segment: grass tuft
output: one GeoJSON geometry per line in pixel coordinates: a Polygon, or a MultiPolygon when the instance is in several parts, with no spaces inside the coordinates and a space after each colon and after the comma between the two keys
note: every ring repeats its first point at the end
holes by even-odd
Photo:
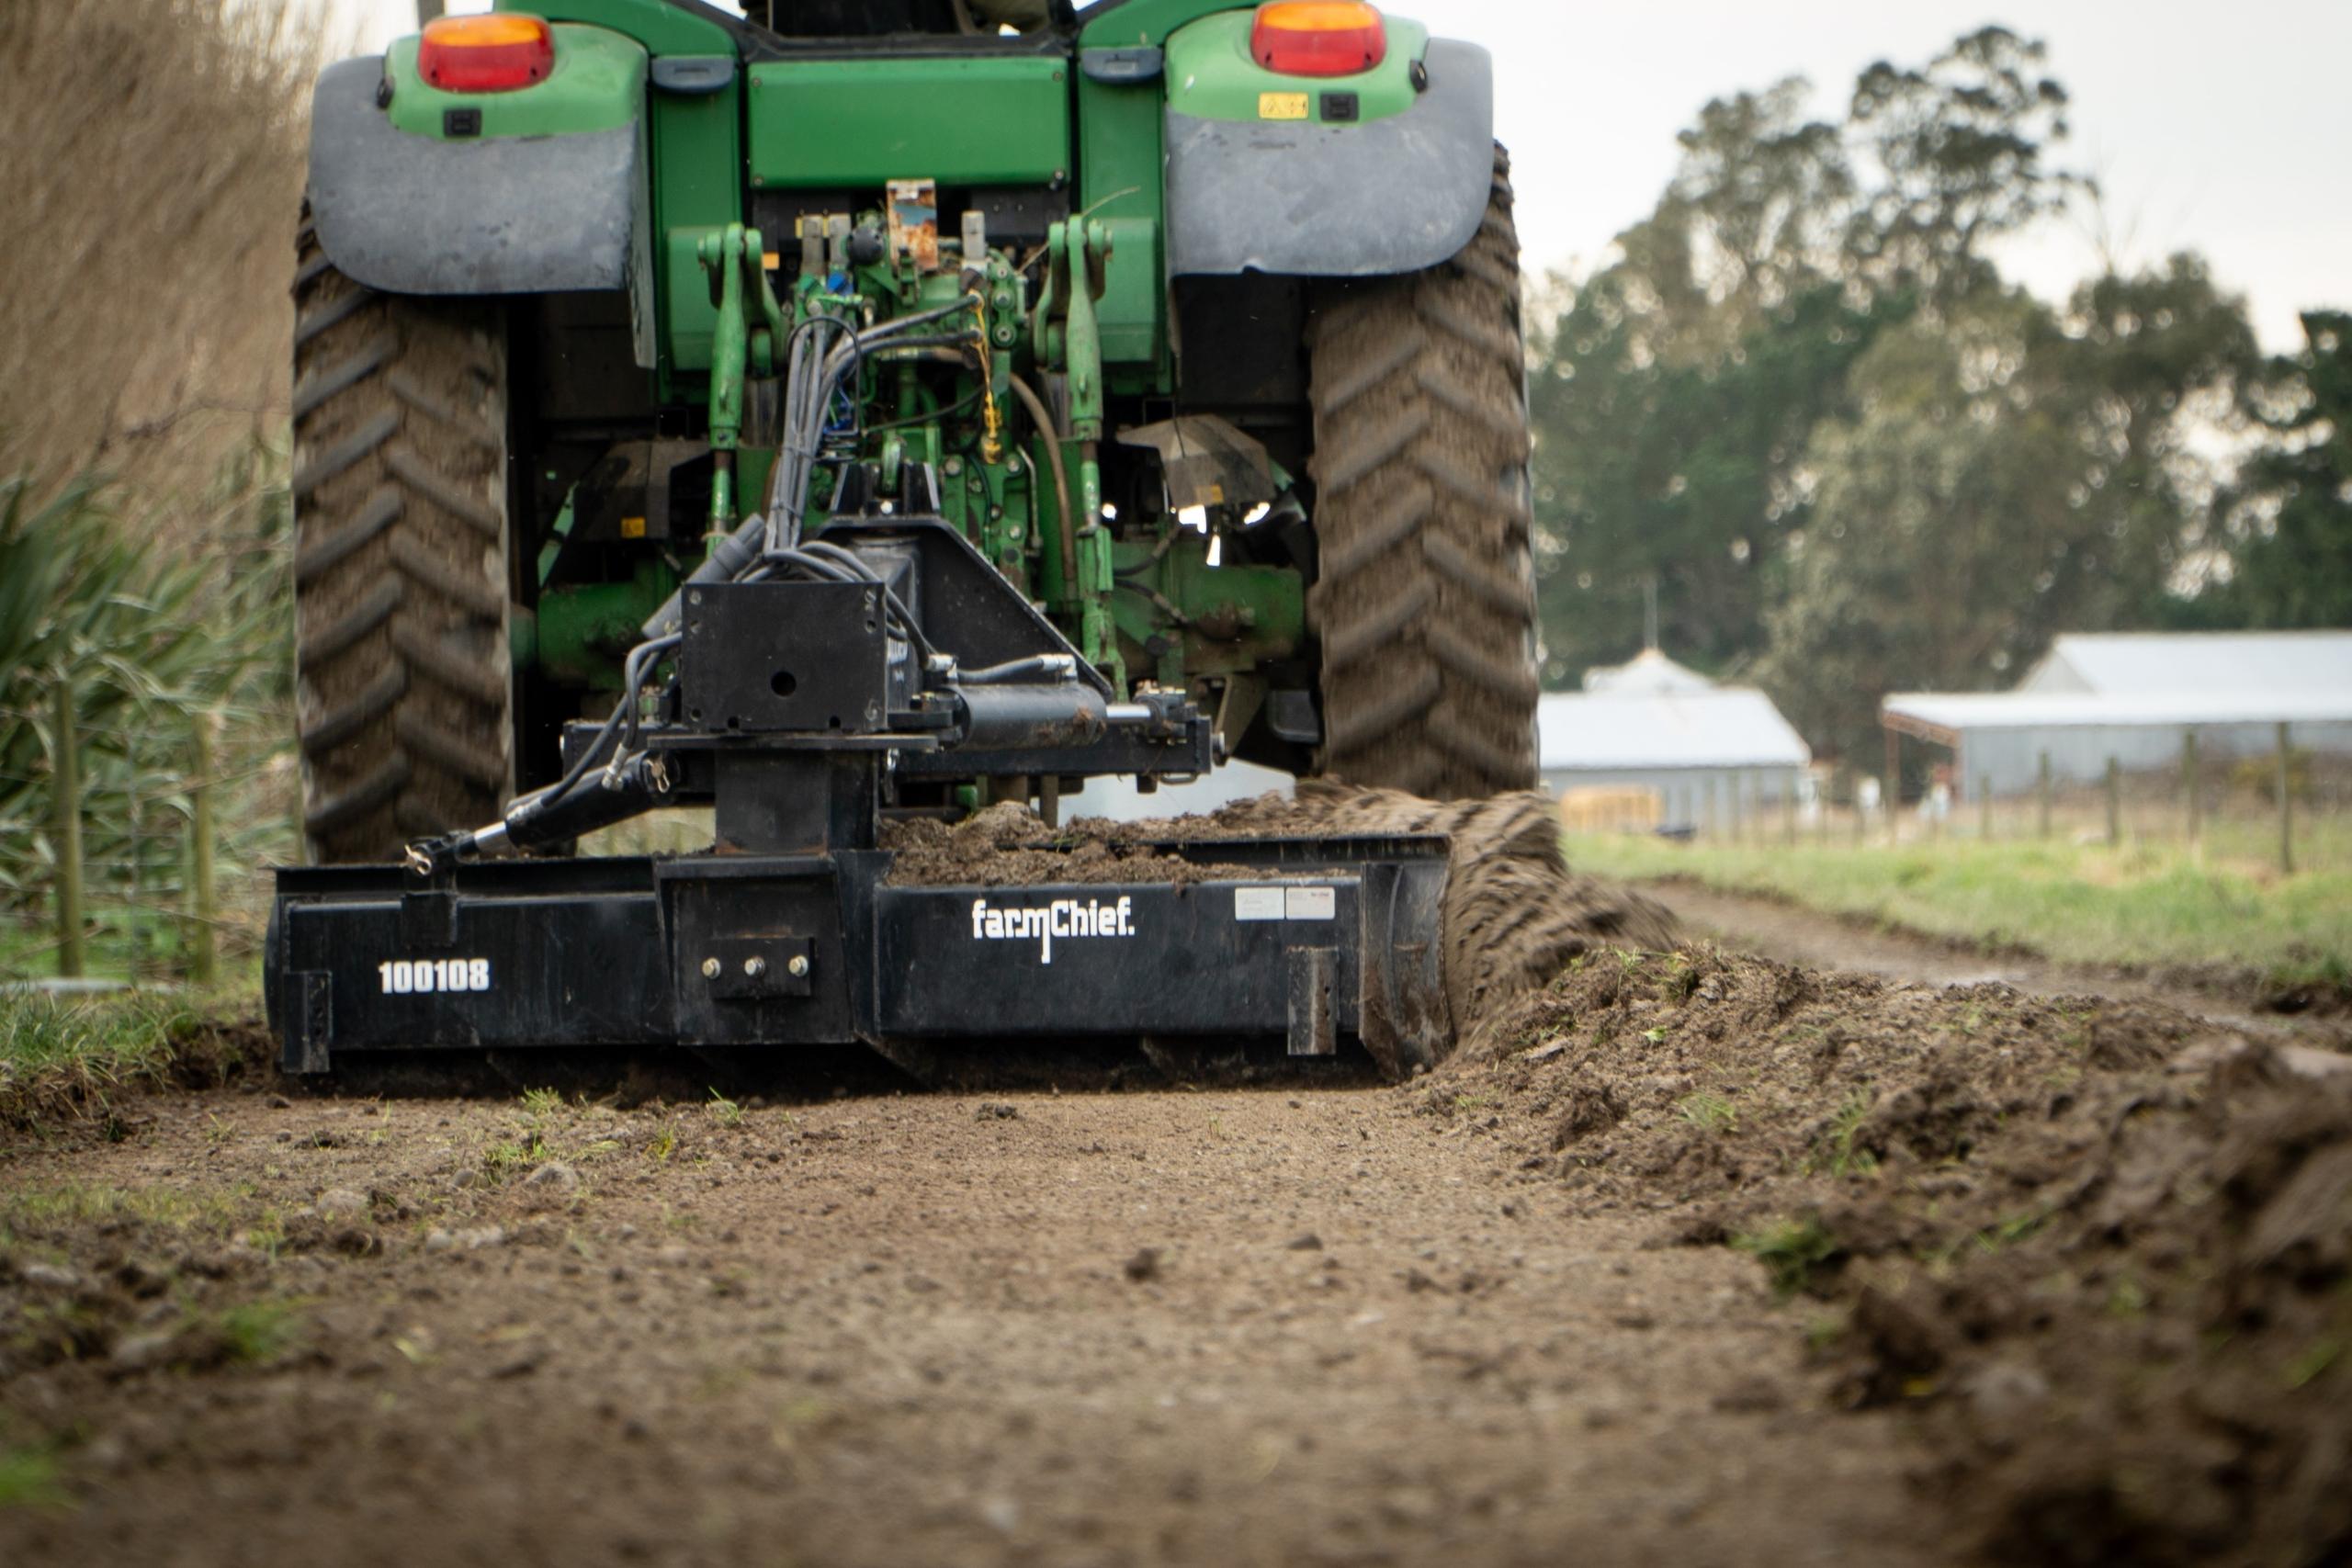
{"type": "Polygon", "coordinates": [[[1727,1100],[1713,1094],[1699,1092],[1686,1097],[1677,1104],[1678,1113],[1690,1124],[1702,1130],[1728,1134],[1736,1130],[1738,1120],[1736,1110],[1727,1100]]]}
{"type": "Polygon", "coordinates": [[[103,1119],[127,1092],[171,1084],[209,1085],[224,1082],[261,1058],[258,1028],[236,1017],[250,1002],[200,1005],[184,993],[136,993],[96,999],[64,999],[32,991],[0,991],[0,1126],[25,1130],[68,1119],[103,1119]]]}
{"type": "Polygon", "coordinates": [[[1878,1168],[1877,1158],[1870,1150],[1855,1148],[1856,1137],[1871,1107],[1871,1093],[1859,1089],[1842,1102],[1826,1134],[1818,1141],[1809,1167],[1814,1171],[1841,1178],[1849,1174],[1874,1174],[1878,1168]]]}
{"type": "Polygon", "coordinates": [[[216,1331],[227,1359],[237,1364],[261,1365],[275,1361],[297,1348],[301,1338],[301,1319],[299,1308],[288,1303],[265,1300],[243,1303],[222,1310],[208,1325],[216,1331]]]}
{"type": "Polygon", "coordinates": [[[1777,1294],[1786,1297],[1809,1290],[1843,1258],[1843,1249],[1817,1215],[1810,1213],[1802,1219],[1779,1222],[1758,1230],[1734,1235],[1732,1246],[1755,1257],[1766,1269],[1777,1294]]]}
{"type": "Polygon", "coordinates": [[[64,1506],[69,1500],[61,1483],[60,1472],[53,1444],[34,1444],[0,1448],[0,1511],[14,1508],[52,1508],[64,1506]]]}

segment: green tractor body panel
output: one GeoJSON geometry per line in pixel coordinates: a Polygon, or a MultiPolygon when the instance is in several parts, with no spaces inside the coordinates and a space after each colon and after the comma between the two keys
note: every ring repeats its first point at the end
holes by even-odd
{"type": "Polygon", "coordinates": [[[651,96],[649,114],[651,148],[651,204],[660,241],[652,249],[656,275],[651,290],[660,303],[657,334],[663,400],[674,395],[673,378],[683,372],[708,371],[718,310],[709,298],[705,273],[695,258],[700,236],[743,220],[741,78],[730,57],[722,56],[728,66],[726,84],[716,90],[685,95],[658,90],[651,96]]]}
{"type": "Polygon", "coordinates": [[[797,60],[753,64],[750,69],[750,179],[754,188],[823,189],[879,186],[888,180],[922,175],[944,186],[1046,186],[1067,181],[1070,157],[1066,58],[977,56],[865,60],[797,60]]]}
{"type": "MultiPolygon", "coordinates": [[[[1215,697],[1245,717],[1288,692],[1295,715],[1315,682],[1305,594],[1314,570],[1301,475],[1311,447],[1302,345],[1313,279],[1399,274],[1442,262],[1466,243],[1487,202],[1491,125],[1485,54],[1391,16],[1383,63],[1358,75],[1306,79],[1266,71],[1250,54],[1253,7],[1226,0],[1123,0],[1027,37],[790,38],[685,0],[497,0],[552,24],[556,66],[547,81],[510,92],[443,93],[419,78],[416,38],[326,72],[315,100],[311,199],[327,257],[360,284],[391,293],[504,299],[514,369],[513,558],[540,564],[514,584],[514,659],[537,713],[575,714],[590,694],[616,690],[636,629],[730,531],[778,501],[804,509],[811,534],[831,515],[906,501],[951,523],[1123,693],[1147,682],[1215,697]],[[789,354],[817,321],[867,328],[926,310],[941,321],[927,347],[876,353],[856,371],[854,399],[823,412],[823,454],[797,496],[774,496],[789,354]],[[1117,444],[1118,433],[1192,411],[1226,419],[1279,479],[1261,493],[1205,491],[1200,513],[1179,504],[1155,458],[1117,444]],[[616,461],[631,442],[659,461],[616,461]]],[[[1300,737],[1286,730],[1274,760],[1301,761],[1300,737]]]]}
{"type": "Polygon", "coordinates": [[[527,13],[553,22],[573,22],[604,28],[633,39],[656,56],[739,56],[747,30],[740,19],[698,5],[682,5],[662,0],[497,0],[492,9],[527,13]]]}

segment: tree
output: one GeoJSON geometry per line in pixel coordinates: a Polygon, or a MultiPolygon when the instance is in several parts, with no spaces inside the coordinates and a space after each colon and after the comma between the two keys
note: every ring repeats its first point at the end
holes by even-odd
{"type": "Polygon", "coordinates": [[[1805,118],[1806,85],[1792,78],[1762,93],[1711,102],[1681,138],[1682,164],[1654,215],[1619,238],[1620,259],[1587,281],[1539,341],[1530,388],[1537,445],[1537,519],[1551,586],[1544,602],[1547,673],[1555,682],[1640,648],[1645,583],[1659,582],[1663,635],[1681,657],[1715,670],[1738,664],[1760,645],[1764,586],[1792,502],[1786,477],[1814,420],[1838,398],[1844,369],[1874,331],[1875,305],[1849,299],[1839,278],[1838,242],[1849,211],[1851,183],[1838,127],[1805,118]]]}
{"type": "Polygon", "coordinates": [[[2041,47],[1996,28],[1966,36],[1921,69],[1876,64],[1860,77],[1844,124],[1812,118],[1801,78],[1710,102],[1679,139],[1681,161],[1653,214],[1618,238],[1618,259],[1584,281],[1539,344],[1531,379],[1548,679],[1566,682],[1587,665],[1623,659],[1639,648],[1645,584],[1657,583],[1663,637],[1678,656],[1717,673],[1745,668],[1766,645],[1766,608],[1780,592],[1785,543],[1803,525],[1808,491],[1799,468],[1818,423],[1853,412],[1848,373],[1883,331],[1922,307],[1939,313],[1996,279],[1981,247],[2062,203],[2077,181],[2048,166],[2045,147],[2064,134],[2063,88],[2041,73],[2041,47]]]}
{"type": "Polygon", "coordinates": [[[2206,594],[2215,621],[2261,629],[2352,626],[2352,313],[2313,310],[2301,317],[2307,344],[2301,353],[2273,361],[2246,394],[2246,411],[2267,437],[2222,500],[2229,580],[2206,594]]]}
{"type": "Polygon", "coordinates": [[[1821,423],[1806,457],[1814,499],[1780,599],[1767,617],[1771,647],[1758,674],[1807,736],[1844,755],[1867,754],[1881,695],[1897,689],[1973,690],[2006,684],[2061,631],[2145,625],[2154,620],[2195,542],[2211,479],[2195,434],[2231,407],[2241,380],[2258,363],[2242,300],[2218,293],[2200,262],[2184,255],[2151,272],[2091,281],[2059,313],[2020,291],[1989,289],[1881,336],[1849,378],[1857,413],[1821,423]]]}
{"type": "Polygon", "coordinates": [[[283,559],[289,531],[282,468],[242,459],[224,466],[220,484],[167,524],[160,508],[127,520],[113,510],[108,484],[85,475],[55,488],[45,503],[31,499],[47,488],[25,475],[0,479],[0,906],[25,903],[58,869],[49,829],[59,809],[51,789],[63,748],[75,749],[88,861],[134,883],[177,858],[175,846],[150,842],[136,828],[142,807],[184,814],[190,732],[211,716],[282,704],[289,694],[283,559]],[[238,540],[240,559],[180,558],[155,542],[164,533],[238,540]],[[56,724],[62,693],[71,734],[56,724]]]}
{"type": "Polygon", "coordinates": [[[1805,457],[1814,492],[1805,527],[1792,546],[1787,587],[1768,615],[1771,644],[1758,677],[1816,748],[1848,759],[1871,757],[1879,698],[1900,688],[1983,688],[2043,644],[2088,586],[2072,549],[2084,526],[2073,491],[2078,450],[2063,412],[2039,404],[2025,371],[2041,307],[2022,294],[1984,295],[1939,326],[1919,320],[1883,334],[1852,370],[1857,412],[1817,427],[1805,457]]]}
{"type": "Polygon", "coordinates": [[[1901,69],[1882,61],[1865,69],[1857,83],[1849,117],[1853,135],[1877,175],[1854,217],[1847,243],[1860,272],[1880,288],[1919,292],[1938,306],[1996,280],[1983,246],[2060,209],[2086,180],[2046,166],[2044,153],[2068,134],[2065,89],[2044,72],[2046,47],[1992,25],[1959,39],[1922,69],[1901,69]]]}

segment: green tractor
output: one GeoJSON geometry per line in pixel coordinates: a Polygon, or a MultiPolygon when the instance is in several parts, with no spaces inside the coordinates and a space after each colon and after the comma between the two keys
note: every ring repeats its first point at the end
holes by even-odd
{"type": "MultiPolygon", "coordinates": [[[[329,1041],[363,1047],[530,1038],[718,1043],[922,1034],[920,1016],[882,1016],[868,970],[921,933],[884,909],[876,824],[1032,800],[1044,810],[1090,775],[1182,780],[1231,758],[1445,800],[1533,784],[1534,610],[1516,242],[1486,52],[1361,3],[1204,0],[753,0],[743,17],[689,0],[502,0],[321,76],[295,299],[299,722],[311,870],[282,873],[271,987],[292,1067],[322,1066],[329,1041]],[[582,1021],[572,976],[510,1003],[490,974],[553,964],[502,910],[553,897],[568,908],[639,901],[626,939],[570,932],[570,955],[660,950],[663,974],[610,1020],[582,1021]],[[712,805],[716,844],[704,872],[571,859],[579,833],[665,805],[712,805]]],[[[1306,1049],[1413,1010],[1384,956],[1306,962],[1266,947],[1267,995],[1203,1031],[1271,1018],[1306,1049]]],[[[1277,864],[1419,888],[1385,907],[1432,952],[1436,885],[1355,845],[1277,864]]],[[[1038,918],[1100,939],[1137,916],[1091,897],[1038,918]]],[[[1219,933],[1175,941],[1167,964],[1238,963],[1219,933]]]]}

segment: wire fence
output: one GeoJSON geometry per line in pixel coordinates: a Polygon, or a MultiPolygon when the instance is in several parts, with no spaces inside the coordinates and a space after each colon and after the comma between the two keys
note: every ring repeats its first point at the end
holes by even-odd
{"type": "Polygon", "coordinates": [[[2104,775],[2094,781],[2059,782],[2047,770],[2027,788],[1997,791],[1990,779],[1939,779],[1913,798],[1891,806],[1876,800],[1873,787],[1849,792],[1849,800],[1756,799],[1740,811],[1722,813],[1712,829],[1702,820],[1689,835],[1699,842],[1751,846],[2056,843],[2147,850],[2234,864],[2283,876],[2304,871],[2352,871],[2352,758],[2324,756],[2289,747],[2254,757],[2200,757],[2192,739],[2176,765],[2127,772],[2112,758],[2104,775]]]}

